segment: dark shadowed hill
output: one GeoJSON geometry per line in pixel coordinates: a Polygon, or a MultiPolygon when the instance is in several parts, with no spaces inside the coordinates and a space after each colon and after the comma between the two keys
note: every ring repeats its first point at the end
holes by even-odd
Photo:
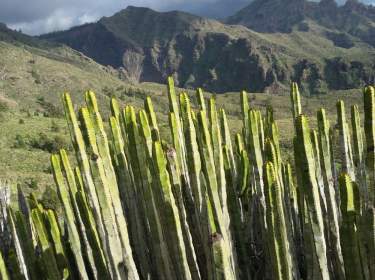
{"type": "Polygon", "coordinates": [[[296,29],[306,29],[305,22],[311,20],[318,24],[330,29],[332,29],[349,34],[374,46],[375,46],[375,7],[370,5],[363,4],[357,0],[347,0],[344,5],[339,6],[335,0],[322,0],[319,2],[313,2],[305,0],[255,0],[249,5],[230,17],[225,21],[229,24],[240,24],[259,32],[280,32],[289,33],[296,29]]]}
{"type": "MultiPolygon", "coordinates": [[[[168,75],[174,75],[177,84],[182,87],[191,87],[202,86],[209,90],[218,92],[235,91],[243,89],[251,91],[274,91],[287,86],[291,80],[298,81],[305,90],[313,94],[338,89],[357,88],[374,80],[375,49],[372,45],[373,36],[369,36],[373,23],[373,8],[352,1],[339,9],[333,0],[325,0],[320,3],[313,3],[302,0],[257,0],[228,20],[231,25],[177,11],[161,13],[145,8],[129,7],[111,17],[103,18],[96,23],[75,27],[69,30],[45,35],[41,38],[66,44],[90,57],[99,63],[119,68],[124,78],[134,82],[141,81],[164,82],[168,75]],[[367,30],[354,31],[348,27],[349,23],[342,22],[347,9],[350,13],[361,15],[358,20],[367,30]],[[331,19],[331,14],[338,10],[342,13],[337,20],[331,19]],[[322,18],[317,20],[317,12],[322,18]]],[[[354,24],[355,18],[350,19],[354,24]]]]}

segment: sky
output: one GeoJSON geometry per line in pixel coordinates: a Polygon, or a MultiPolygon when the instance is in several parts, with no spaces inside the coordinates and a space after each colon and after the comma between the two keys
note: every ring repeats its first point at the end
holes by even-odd
{"type": "MultiPolygon", "coordinates": [[[[232,14],[237,10],[247,5],[252,0],[0,0],[0,22],[6,23],[11,28],[20,30],[24,33],[32,35],[37,35],[49,32],[68,29],[73,26],[95,21],[104,16],[109,16],[120,10],[125,8],[129,5],[147,7],[160,11],[175,10],[176,9],[212,17],[224,17],[232,14]]],[[[364,2],[375,4],[375,0],[361,0],[364,2]]]]}

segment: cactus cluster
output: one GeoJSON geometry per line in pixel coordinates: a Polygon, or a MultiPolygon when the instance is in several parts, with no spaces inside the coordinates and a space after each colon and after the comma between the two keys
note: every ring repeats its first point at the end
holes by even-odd
{"type": "Polygon", "coordinates": [[[86,105],[76,112],[68,93],[63,95],[63,103],[75,153],[75,161],[70,160],[66,151],[51,156],[52,170],[62,208],[60,215],[45,207],[32,195],[27,198],[18,190],[18,207],[0,204],[0,279],[164,279],[169,280],[184,279],[375,279],[375,147],[375,93],[373,87],[364,88],[364,130],[361,126],[360,114],[357,105],[351,108],[351,122],[347,122],[344,103],[340,100],[337,105],[337,126],[330,126],[324,108],[317,112],[317,130],[311,129],[307,117],[303,115],[298,88],[294,82],[291,88],[292,113],[294,125],[294,162],[284,162],[280,148],[278,127],[270,107],[265,114],[249,106],[246,92],[241,93],[243,128],[241,133],[232,138],[225,111],[217,108],[214,97],[207,102],[201,89],[197,89],[197,106],[194,110],[189,97],[185,92],[177,94],[171,77],[168,81],[170,144],[163,140],[151,99],[147,97],[143,109],[137,112],[131,105],[121,109],[115,99],[111,100],[111,113],[107,126],[102,119],[94,93],[90,91],[85,94],[86,105]]]}

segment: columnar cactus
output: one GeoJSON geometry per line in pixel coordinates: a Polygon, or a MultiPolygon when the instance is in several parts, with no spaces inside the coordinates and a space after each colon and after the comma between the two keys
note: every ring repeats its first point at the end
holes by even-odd
{"type": "MultiPolygon", "coordinates": [[[[273,279],[293,279],[293,275],[292,254],[291,254],[289,241],[287,236],[287,232],[282,195],[282,190],[279,183],[277,173],[272,162],[268,161],[265,165],[265,174],[264,178],[265,182],[265,191],[267,210],[266,217],[267,215],[267,232],[269,243],[270,256],[271,256],[273,272],[273,279]]],[[[272,145],[269,141],[267,145],[272,145]]]]}
{"type": "Polygon", "coordinates": [[[313,150],[310,137],[310,131],[306,116],[300,115],[296,120],[297,144],[299,154],[302,174],[301,175],[301,182],[303,185],[303,192],[306,205],[306,210],[305,214],[307,214],[311,228],[312,238],[314,245],[311,249],[316,251],[314,253],[317,259],[317,267],[312,267],[313,271],[315,271],[320,279],[329,279],[328,263],[327,258],[327,248],[324,233],[324,229],[323,216],[319,192],[319,188],[315,173],[316,169],[313,150]]]}
{"type": "Polygon", "coordinates": [[[372,203],[372,207],[375,207],[375,91],[374,87],[369,86],[364,89],[364,108],[365,120],[364,124],[366,140],[366,144],[367,144],[365,160],[366,162],[366,170],[368,181],[369,204],[370,206],[372,203]]]}
{"type": "Polygon", "coordinates": [[[6,280],[10,279],[9,278],[7,268],[6,268],[4,260],[2,255],[0,251],[0,273],[1,279],[6,280]]]}
{"type": "Polygon", "coordinates": [[[345,279],[345,274],[341,246],[339,242],[340,238],[339,225],[339,208],[336,201],[336,193],[334,185],[334,177],[332,173],[332,164],[331,152],[332,148],[329,133],[329,122],[326,117],[325,109],[320,109],[317,114],[318,126],[318,132],[319,130],[318,138],[320,154],[320,163],[324,186],[324,194],[326,199],[328,235],[328,241],[335,250],[332,250],[332,255],[333,259],[332,261],[335,273],[337,279],[345,279]]]}
{"type": "Polygon", "coordinates": [[[341,245],[343,249],[343,254],[345,265],[346,278],[351,279],[364,279],[363,271],[361,261],[360,249],[359,244],[360,240],[358,232],[356,217],[356,213],[359,209],[355,207],[355,200],[360,199],[355,197],[355,192],[354,188],[355,186],[352,182],[349,175],[344,173],[340,177],[339,182],[340,186],[341,202],[341,206],[340,206],[343,218],[341,230],[341,245]]]}
{"type": "MultiPolygon", "coordinates": [[[[81,243],[77,227],[78,222],[76,220],[73,208],[73,204],[76,205],[75,200],[75,196],[77,192],[77,188],[70,180],[70,185],[69,190],[71,190],[72,196],[70,196],[68,189],[65,184],[61,168],[60,162],[60,158],[57,154],[51,157],[51,164],[52,164],[55,181],[57,186],[60,199],[63,205],[65,214],[67,227],[69,236],[69,240],[77,265],[80,276],[83,279],[89,279],[85,267],[83,255],[81,251],[81,243]],[[73,198],[74,203],[71,202],[73,198]]],[[[96,268],[94,263],[91,263],[92,269],[96,275],[96,268]]],[[[73,180],[72,175],[68,170],[68,175],[70,179],[73,180]]],[[[61,151],[62,154],[65,155],[65,151],[61,151]]],[[[75,213],[79,213],[77,208],[75,213]]],[[[87,250],[91,250],[89,247],[87,250]]]]}
{"type": "Polygon", "coordinates": [[[347,173],[351,176],[352,180],[356,180],[354,169],[353,157],[352,153],[351,140],[349,133],[349,129],[348,125],[346,121],[346,114],[344,102],[340,100],[337,104],[337,109],[338,123],[340,142],[340,152],[342,163],[342,170],[347,173]]]}
{"type": "Polygon", "coordinates": [[[283,162],[279,131],[272,107],[268,107],[264,116],[261,111],[250,108],[246,92],[241,92],[243,131],[235,136],[235,146],[232,145],[232,136],[225,111],[216,107],[215,99],[211,98],[207,107],[203,89],[196,90],[197,104],[191,104],[189,94],[185,92],[179,94],[170,77],[168,84],[170,137],[166,138],[161,132],[156,113],[150,97],[145,98],[144,111],[127,105],[123,110],[115,99],[110,100],[111,112],[107,127],[102,119],[94,92],[88,91],[85,95],[86,106],[78,110],[78,119],[69,95],[64,93],[63,103],[77,161],[70,161],[65,149],[51,157],[52,171],[62,208],[61,213],[44,207],[33,193],[28,200],[18,187],[18,204],[3,203],[0,190],[0,279],[194,279],[369,279],[375,278],[375,251],[374,172],[375,168],[374,89],[368,86],[364,91],[365,111],[365,142],[362,138],[360,114],[357,106],[352,107],[352,133],[347,123],[343,101],[338,103],[338,130],[330,126],[324,109],[317,111],[317,131],[310,130],[306,117],[302,115],[301,98],[297,84],[293,83],[291,89],[292,112],[295,130],[294,145],[294,165],[283,162]],[[342,166],[346,173],[337,178],[336,169],[342,166]],[[341,165],[334,153],[335,148],[341,151],[341,165]],[[340,139],[336,148],[333,140],[337,133],[340,139]],[[171,139],[171,145],[163,139],[171,139]]]}

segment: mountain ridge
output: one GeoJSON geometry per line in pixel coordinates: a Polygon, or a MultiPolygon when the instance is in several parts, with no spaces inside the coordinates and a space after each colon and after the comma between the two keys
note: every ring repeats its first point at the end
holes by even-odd
{"type": "Polygon", "coordinates": [[[373,39],[375,32],[375,7],[371,5],[367,5],[356,0],[347,0],[344,5],[338,5],[335,0],[322,0],[319,2],[313,2],[305,0],[255,0],[234,15],[227,18],[225,22],[229,24],[236,24],[242,25],[259,32],[271,33],[275,32],[290,33],[296,25],[303,23],[304,20],[309,19],[325,27],[342,31],[357,37],[375,47],[375,39],[373,39]],[[366,28],[365,32],[360,33],[361,28],[366,28]]]}
{"type": "MultiPolygon", "coordinates": [[[[143,81],[163,83],[168,75],[173,75],[178,86],[190,88],[202,86],[211,91],[218,92],[245,90],[260,92],[287,88],[291,79],[299,82],[306,91],[312,93],[321,93],[343,88],[339,82],[340,78],[349,78],[349,83],[344,87],[355,88],[374,81],[375,50],[372,40],[372,8],[352,0],[340,7],[332,0],[327,0],[317,3],[301,0],[272,0],[262,1],[256,0],[247,7],[255,7],[261,12],[277,7],[273,12],[286,11],[278,18],[266,18],[255,22],[266,26],[264,22],[269,22],[268,26],[285,27],[285,32],[268,32],[253,28],[237,19],[236,25],[232,18],[227,20],[228,24],[179,11],[165,12],[157,12],[147,8],[128,7],[112,16],[103,18],[96,23],[75,27],[69,30],[44,35],[40,38],[65,44],[85,54],[101,64],[118,68],[125,78],[134,82],[143,81]],[[338,9],[344,14],[351,6],[355,7],[349,12],[359,14],[358,19],[362,26],[368,27],[368,32],[356,33],[349,33],[330,26],[330,22],[324,22],[330,14],[338,9]],[[326,14],[320,13],[322,20],[317,21],[315,13],[322,10],[324,6],[326,14]],[[278,23],[287,18],[287,22],[283,24],[278,23]],[[289,12],[295,18],[287,17],[289,12]],[[290,3],[283,6],[279,3],[290,3]],[[337,69],[341,70],[336,76],[337,69]]],[[[344,21],[340,26],[352,24],[344,21]]],[[[342,21],[341,13],[336,21],[342,21]]],[[[244,14],[246,8],[238,13],[244,14]]]]}

